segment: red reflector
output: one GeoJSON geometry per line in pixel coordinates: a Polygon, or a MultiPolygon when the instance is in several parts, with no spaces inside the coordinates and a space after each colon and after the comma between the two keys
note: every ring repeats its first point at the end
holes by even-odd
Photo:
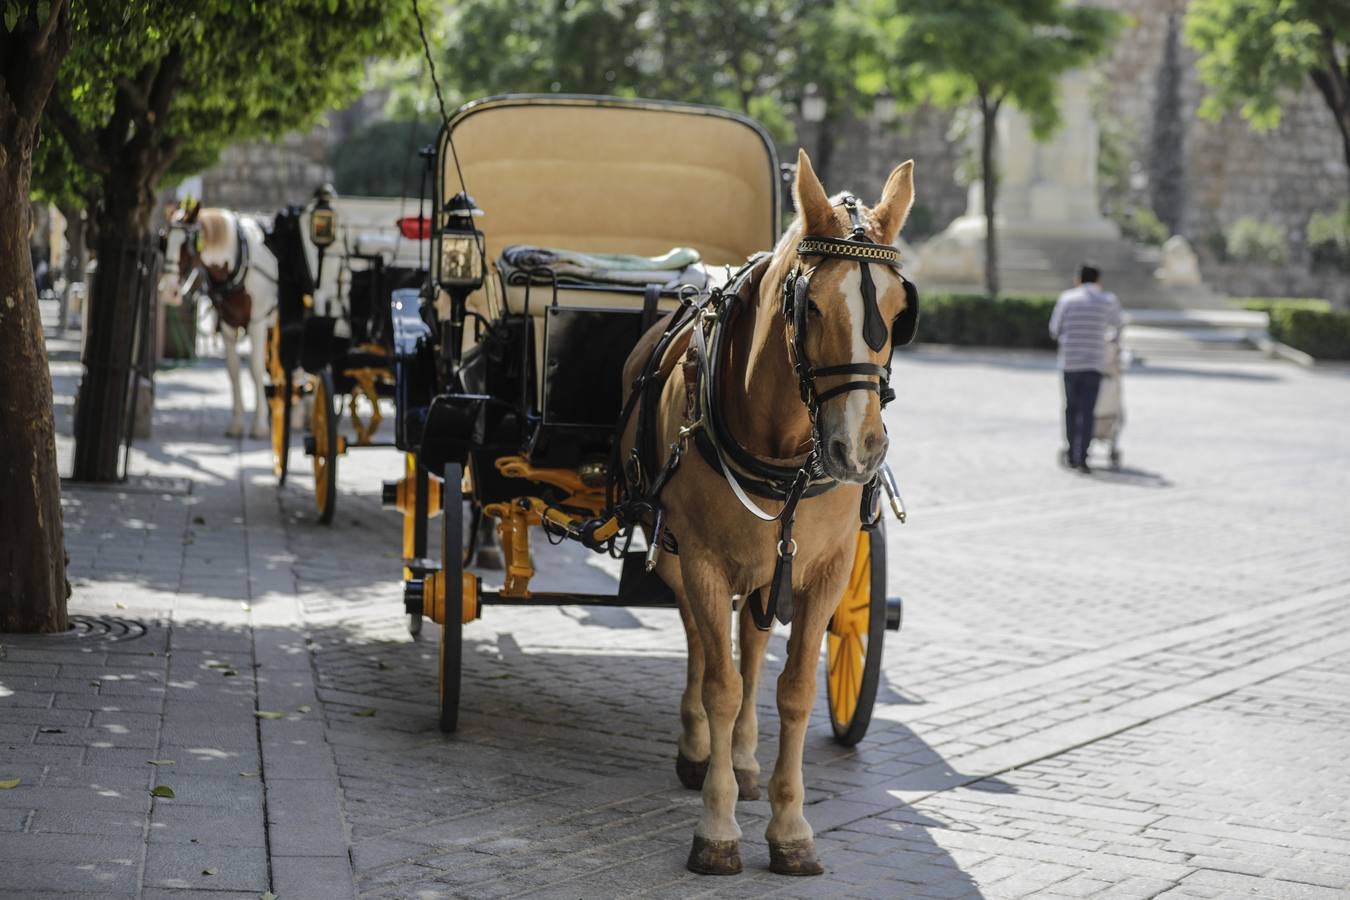
{"type": "Polygon", "coordinates": [[[421,240],[429,238],[431,231],[431,221],[429,217],[408,216],[398,219],[398,225],[403,236],[408,239],[415,240],[421,240]]]}

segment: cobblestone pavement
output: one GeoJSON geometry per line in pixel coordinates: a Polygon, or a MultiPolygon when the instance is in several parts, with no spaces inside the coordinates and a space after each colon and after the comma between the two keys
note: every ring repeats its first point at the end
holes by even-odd
{"type": "MultiPolygon", "coordinates": [[[[443,897],[1344,897],[1350,885],[1350,414],[1347,375],[1271,364],[1181,363],[1135,368],[1127,375],[1123,470],[1082,476],[1056,466],[1058,385],[1049,357],[922,351],[897,357],[891,455],[912,519],[889,533],[889,590],[905,598],[905,630],[888,638],[883,681],[869,736],[853,750],[833,745],[822,703],[806,741],[808,810],[827,875],[787,880],[767,872],[766,801],[739,804],[745,874],[701,879],[682,868],[700,799],[680,789],[672,768],[684,641],[673,610],[492,609],[466,630],[461,731],[446,738],[435,729],[437,629],[412,641],[400,614],[399,518],[378,508],[379,481],[400,473],[392,451],[352,451],[340,463],[338,516],[329,528],[314,523],[312,477],[301,469],[278,491],[263,441],[225,441],[224,373],[217,364],[160,374],[153,441],[136,451],[133,482],[113,489],[67,486],[64,506],[79,629],[67,638],[3,638],[0,656],[0,780],[21,779],[0,795],[0,896],[137,897],[443,897]],[[149,796],[152,785],[172,787],[173,799],[149,796]]],[[[582,550],[537,546],[538,588],[613,589],[614,571],[582,550]]],[[[777,736],[771,688],[786,642],[775,634],[760,704],[766,772],[777,736]]],[[[67,422],[76,368],[70,344],[52,342],[59,418],[67,422]]]]}

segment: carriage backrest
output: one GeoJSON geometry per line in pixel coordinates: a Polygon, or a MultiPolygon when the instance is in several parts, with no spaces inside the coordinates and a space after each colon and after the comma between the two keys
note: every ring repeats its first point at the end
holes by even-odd
{"type": "MultiPolygon", "coordinates": [[[[778,166],[773,143],[755,122],[726,110],[673,102],[548,95],[496,97],[465,105],[449,123],[466,187],[484,213],[475,223],[485,233],[490,264],[506,245],[528,244],[595,252],[659,255],[676,246],[696,247],[707,265],[740,264],[750,253],[772,246],[778,231],[778,166]]],[[[441,205],[462,188],[444,130],[440,138],[438,192],[441,205]]]]}

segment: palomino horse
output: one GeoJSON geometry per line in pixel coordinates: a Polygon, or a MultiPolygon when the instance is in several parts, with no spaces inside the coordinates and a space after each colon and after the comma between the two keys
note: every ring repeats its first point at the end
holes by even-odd
{"type": "MultiPolygon", "coordinates": [[[[779,751],[768,787],[772,813],[766,832],[773,872],[801,875],[820,874],[811,828],[803,814],[802,744],[815,698],[819,652],[828,623],[847,586],[855,555],[865,486],[880,472],[888,444],[880,407],[892,396],[887,382],[893,342],[911,337],[918,301],[898,272],[898,256],[892,247],[913,203],[912,160],[894,169],[875,208],[865,209],[848,194],[829,198],[802,152],[794,185],[799,216],[772,252],[755,264],[741,292],[740,311],[706,342],[688,332],[669,345],[661,360],[654,429],[660,464],[692,435],[716,429],[708,420],[713,403],[724,427],[718,442],[734,442],[749,454],[717,455],[688,451],[660,493],[666,531],[678,551],[660,556],[657,571],[677,596],[687,635],[688,667],[676,769],[685,786],[702,789],[703,811],[696,827],[688,868],[704,874],[731,874],[741,870],[735,801],[758,798],[756,687],[774,609],[791,623],[787,660],[776,691],[781,727],[779,751]],[[765,519],[793,501],[785,489],[781,501],[737,499],[761,469],[744,464],[750,458],[797,473],[797,504],[789,525],[765,519]],[[730,638],[738,602],[741,653],[737,670],[730,638]],[[739,473],[734,484],[719,468],[739,473]],[[691,343],[704,358],[691,360],[691,343]]],[[[660,322],[641,339],[625,367],[625,385],[632,385],[652,355],[665,326],[660,322]]],[[[632,426],[622,440],[625,455],[640,439],[632,426]]]]}
{"type": "Polygon", "coordinates": [[[245,415],[241,388],[238,340],[241,328],[249,337],[251,348],[249,364],[256,398],[250,437],[265,438],[269,435],[268,408],[265,393],[265,352],[268,329],[276,323],[278,304],[276,260],[264,244],[264,230],[257,221],[228,210],[195,206],[177,210],[171,218],[166,252],[165,279],[160,288],[188,294],[194,287],[207,293],[218,315],[225,342],[226,363],[232,392],[232,413],[226,436],[243,437],[245,415]]]}

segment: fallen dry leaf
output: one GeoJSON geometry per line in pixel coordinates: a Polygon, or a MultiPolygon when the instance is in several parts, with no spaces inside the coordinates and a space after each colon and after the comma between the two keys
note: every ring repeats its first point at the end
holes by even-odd
{"type": "Polygon", "coordinates": [[[167,798],[171,799],[177,797],[173,789],[164,785],[157,785],[150,792],[153,797],[167,798]]]}

